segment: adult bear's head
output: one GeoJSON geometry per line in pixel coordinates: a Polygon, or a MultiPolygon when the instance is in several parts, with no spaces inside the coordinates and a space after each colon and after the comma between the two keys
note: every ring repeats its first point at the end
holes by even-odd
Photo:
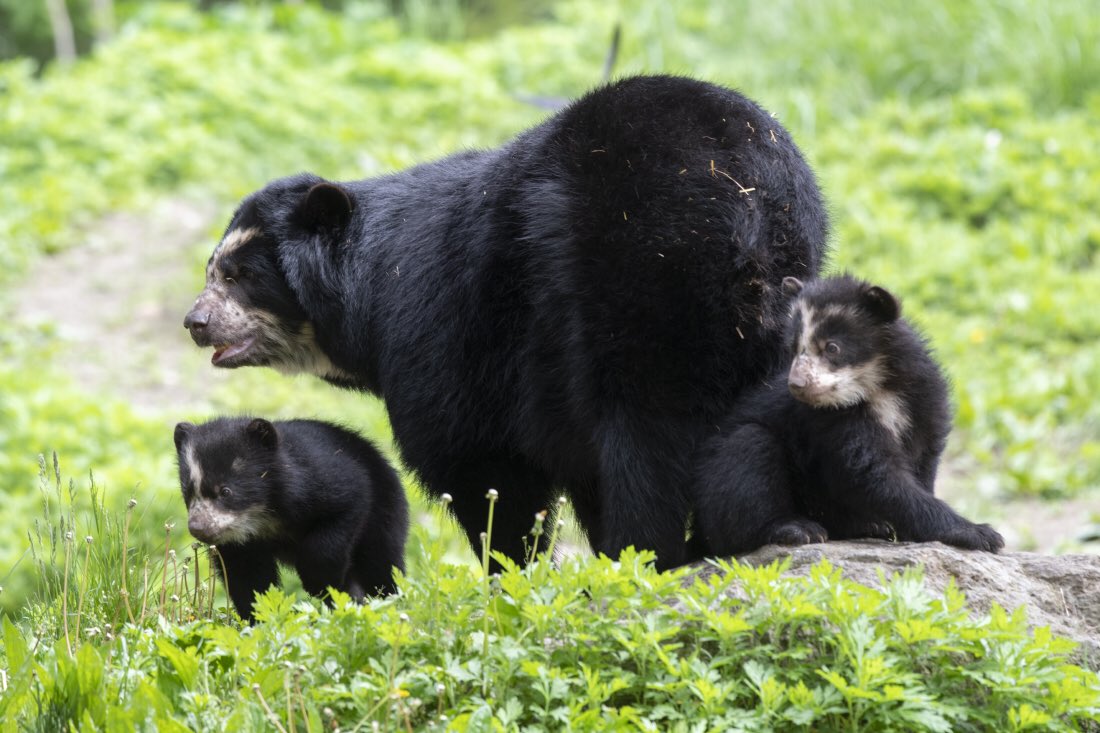
{"type": "Polygon", "coordinates": [[[219,367],[269,366],[287,374],[307,373],[338,380],[348,378],[335,367],[318,342],[313,324],[341,302],[339,276],[334,258],[339,247],[333,246],[344,239],[353,211],[353,199],[347,189],[310,174],[302,174],[274,181],[243,200],[206,265],[206,285],[183,322],[197,345],[214,349],[212,364],[219,367]]]}

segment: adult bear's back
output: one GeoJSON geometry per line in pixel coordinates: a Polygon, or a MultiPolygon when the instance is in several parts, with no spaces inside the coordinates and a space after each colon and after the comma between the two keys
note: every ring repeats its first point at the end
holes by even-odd
{"type": "Polygon", "coordinates": [[[621,401],[641,410],[696,415],[721,413],[744,385],[753,383],[774,367],[786,310],[779,286],[784,276],[816,275],[825,250],[826,216],[813,175],[785,130],[759,107],[735,92],[700,81],[674,77],[635,77],[593,91],[547,122],[508,146],[523,178],[520,205],[528,238],[541,244],[532,254],[534,270],[545,272],[541,313],[552,342],[571,344],[563,369],[588,373],[588,380],[573,380],[571,400],[621,401]]]}

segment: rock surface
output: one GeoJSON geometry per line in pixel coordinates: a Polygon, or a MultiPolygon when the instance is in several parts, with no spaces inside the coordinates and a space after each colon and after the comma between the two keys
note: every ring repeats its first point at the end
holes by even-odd
{"type": "MultiPolygon", "coordinates": [[[[940,593],[951,579],[965,593],[970,609],[985,614],[994,602],[1009,610],[1024,606],[1031,626],[1049,626],[1055,634],[1081,643],[1079,654],[1090,668],[1100,667],[1100,555],[1047,555],[1019,552],[996,554],[961,550],[938,543],[895,543],[867,540],[818,544],[793,547],[767,546],[737,559],[741,562],[760,567],[790,556],[790,574],[802,575],[823,558],[842,570],[845,578],[870,587],[881,587],[880,572],[888,579],[894,574],[914,565],[923,565],[926,587],[940,593]]],[[[702,573],[719,572],[714,566],[707,565],[702,573]]]]}

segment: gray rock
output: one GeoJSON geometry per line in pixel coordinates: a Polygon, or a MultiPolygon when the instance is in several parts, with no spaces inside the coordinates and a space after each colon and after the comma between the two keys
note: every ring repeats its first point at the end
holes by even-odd
{"type": "MultiPolygon", "coordinates": [[[[1010,611],[1023,605],[1030,626],[1048,626],[1057,635],[1077,641],[1080,645],[1078,656],[1090,667],[1100,667],[1100,555],[1048,555],[1020,552],[996,554],[960,550],[940,543],[895,543],[872,540],[861,540],[790,547],[768,546],[737,558],[742,563],[758,566],[791,557],[790,574],[805,575],[810,567],[825,558],[841,570],[845,578],[870,587],[881,588],[880,570],[885,579],[914,565],[923,566],[926,587],[940,594],[952,578],[967,598],[969,607],[975,612],[986,613],[994,602],[1010,611]]],[[[700,573],[704,575],[720,571],[710,564],[700,566],[700,573]]]]}

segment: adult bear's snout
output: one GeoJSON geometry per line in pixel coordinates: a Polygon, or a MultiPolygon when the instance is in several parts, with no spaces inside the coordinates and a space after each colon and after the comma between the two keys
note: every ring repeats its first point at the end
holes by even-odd
{"type": "Polygon", "coordinates": [[[200,308],[194,308],[184,317],[184,327],[194,333],[195,330],[204,328],[208,325],[210,318],[210,314],[209,310],[200,308]]]}

